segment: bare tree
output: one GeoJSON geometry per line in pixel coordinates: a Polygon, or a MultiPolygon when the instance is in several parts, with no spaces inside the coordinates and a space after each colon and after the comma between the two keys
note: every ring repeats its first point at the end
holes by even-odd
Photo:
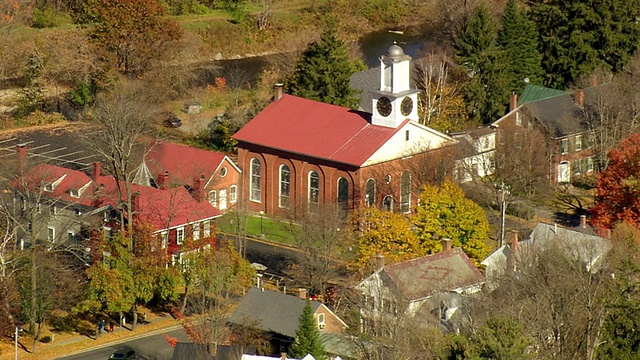
{"type": "Polygon", "coordinates": [[[304,214],[295,221],[291,220],[289,228],[296,242],[297,247],[302,250],[303,258],[299,265],[299,270],[305,283],[324,297],[328,281],[335,277],[343,250],[342,236],[346,231],[346,214],[343,209],[331,204],[323,204],[313,208],[307,208],[297,212],[298,215],[304,214]]]}
{"type": "Polygon", "coordinates": [[[134,210],[132,206],[132,195],[131,185],[137,169],[137,165],[134,161],[142,150],[148,148],[141,143],[153,132],[149,122],[158,111],[158,107],[153,100],[147,97],[145,90],[136,84],[124,82],[116,87],[110,94],[98,99],[93,114],[89,119],[93,129],[84,137],[105,161],[105,168],[114,176],[118,195],[117,207],[120,211],[121,221],[121,230],[126,232],[130,241],[129,248],[133,250],[132,229],[134,210]]]}

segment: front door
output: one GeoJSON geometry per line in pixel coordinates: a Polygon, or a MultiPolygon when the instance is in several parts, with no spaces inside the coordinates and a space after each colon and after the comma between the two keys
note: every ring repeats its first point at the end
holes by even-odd
{"type": "Polygon", "coordinates": [[[223,189],[219,191],[219,196],[218,200],[219,210],[224,211],[227,207],[227,190],[225,189],[223,189]]]}

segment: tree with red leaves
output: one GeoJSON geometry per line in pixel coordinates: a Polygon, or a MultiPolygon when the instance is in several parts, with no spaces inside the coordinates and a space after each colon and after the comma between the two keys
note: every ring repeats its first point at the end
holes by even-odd
{"type": "Polygon", "coordinates": [[[602,230],[614,228],[619,222],[627,222],[637,227],[640,227],[640,134],[634,134],[621,143],[620,146],[610,151],[608,155],[609,165],[600,175],[597,186],[596,204],[590,209],[591,217],[591,225],[602,230]]]}

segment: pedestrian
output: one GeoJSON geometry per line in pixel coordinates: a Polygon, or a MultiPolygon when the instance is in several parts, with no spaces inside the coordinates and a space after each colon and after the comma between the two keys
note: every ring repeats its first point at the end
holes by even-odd
{"type": "Polygon", "coordinates": [[[109,325],[109,332],[113,332],[114,330],[114,326],[115,326],[114,322],[111,321],[109,325]]]}
{"type": "Polygon", "coordinates": [[[103,332],[105,331],[106,322],[103,318],[100,322],[100,331],[103,332]]]}

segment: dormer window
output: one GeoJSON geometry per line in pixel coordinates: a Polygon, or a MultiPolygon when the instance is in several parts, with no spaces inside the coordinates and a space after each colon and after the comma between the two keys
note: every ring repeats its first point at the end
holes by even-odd
{"type": "Polygon", "coordinates": [[[53,184],[46,184],[44,189],[49,192],[53,191],[53,184]]]}
{"type": "Polygon", "coordinates": [[[78,198],[79,196],[79,191],[74,189],[71,189],[70,191],[70,195],[71,197],[78,198]]]}

